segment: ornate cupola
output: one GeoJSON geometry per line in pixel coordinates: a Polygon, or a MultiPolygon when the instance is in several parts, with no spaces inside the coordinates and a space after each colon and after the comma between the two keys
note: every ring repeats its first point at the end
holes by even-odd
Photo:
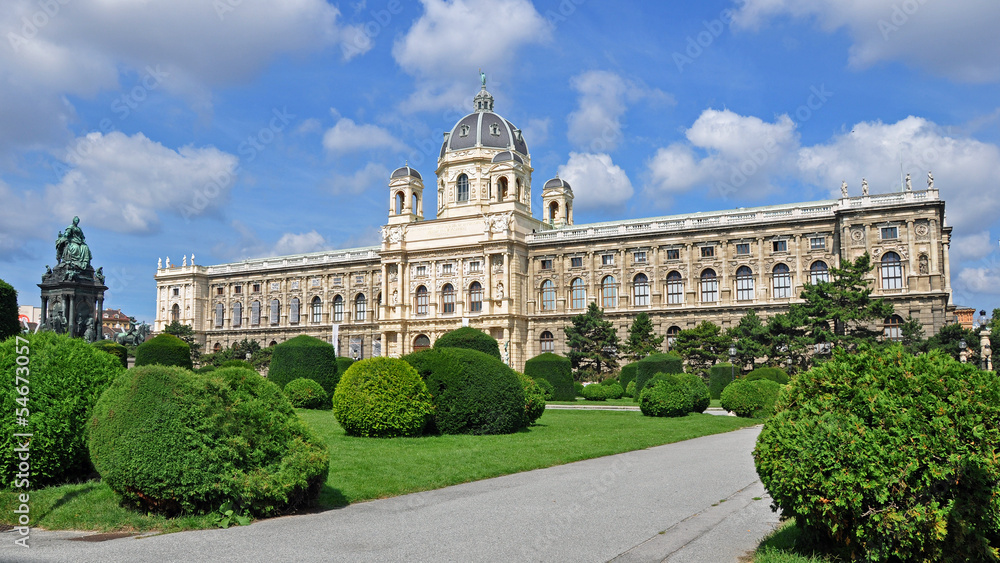
{"type": "Polygon", "coordinates": [[[557,176],[544,184],[542,193],[543,211],[543,221],[553,227],[557,228],[573,224],[573,215],[572,204],[574,197],[570,184],[557,176]]]}
{"type": "Polygon", "coordinates": [[[389,224],[411,223],[416,221],[423,220],[423,191],[424,187],[422,178],[418,171],[410,167],[406,164],[392,172],[389,179],[390,207],[389,212],[389,224]]]}

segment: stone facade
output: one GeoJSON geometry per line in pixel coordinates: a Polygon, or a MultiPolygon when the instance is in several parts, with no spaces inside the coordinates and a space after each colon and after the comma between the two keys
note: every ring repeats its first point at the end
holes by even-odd
{"type": "Polygon", "coordinates": [[[949,227],[944,224],[944,203],[932,183],[924,190],[803,203],[574,226],[572,187],[557,177],[543,184],[543,221],[532,217],[531,163],[521,131],[493,112],[493,99],[484,87],[474,100],[475,112],[459,121],[445,139],[436,171],[437,211],[435,219],[424,219],[423,177],[408,165],[393,172],[388,182],[389,214],[380,246],[260,259],[210,266],[168,264],[157,269],[157,332],[174,319],[193,326],[208,352],[249,337],[267,346],[303,333],[335,341],[342,356],[400,355],[433,343],[441,334],[467,324],[493,334],[514,368],[543,351],[566,352],[563,328],[593,300],[603,307],[623,338],[637,312],[649,312],[658,333],[669,335],[708,319],[727,328],[752,308],[765,318],[788,309],[805,283],[825,275],[829,268],[867,252],[872,255],[874,296],[892,300],[899,317],[887,323],[891,335],[894,323],[912,314],[930,336],[950,319],[949,227]]]}

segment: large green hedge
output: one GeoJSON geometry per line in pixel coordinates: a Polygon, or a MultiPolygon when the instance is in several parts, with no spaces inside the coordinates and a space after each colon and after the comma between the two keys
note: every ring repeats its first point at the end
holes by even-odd
{"type": "Polygon", "coordinates": [[[17,292],[11,285],[0,279],[0,343],[10,337],[21,333],[17,297],[17,292]]]}
{"type": "Polygon", "coordinates": [[[783,369],[776,367],[761,367],[753,370],[744,378],[748,381],[753,381],[761,379],[767,379],[783,385],[789,383],[790,379],[787,373],[783,369]]]}
{"type": "Polygon", "coordinates": [[[335,378],[334,389],[336,386],[337,382],[339,382],[339,378],[355,363],[355,360],[349,357],[343,356],[337,356],[336,360],[337,368],[337,374],[335,378]]]}
{"type": "Polygon", "coordinates": [[[113,355],[118,358],[124,368],[128,368],[128,349],[124,346],[112,340],[98,340],[93,343],[93,346],[98,349],[113,355]]]}
{"type": "Polygon", "coordinates": [[[711,366],[709,370],[709,380],[708,387],[711,399],[719,399],[723,390],[727,386],[739,375],[738,371],[733,364],[727,363],[722,363],[711,366]]]}
{"type": "Polygon", "coordinates": [[[49,332],[41,332],[8,339],[0,344],[0,407],[4,413],[0,420],[0,455],[2,459],[2,488],[13,487],[20,460],[17,449],[28,440],[24,437],[14,437],[15,433],[30,433],[30,488],[35,489],[47,485],[83,478],[92,472],[85,437],[89,416],[100,395],[117,376],[125,371],[118,358],[97,349],[82,340],[49,332]],[[27,420],[26,426],[18,424],[20,419],[27,420]]]}
{"type": "Polygon", "coordinates": [[[675,355],[668,353],[656,353],[648,356],[640,361],[636,362],[635,391],[634,397],[640,398],[643,387],[652,377],[659,373],[674,374],[683,372],[683,360],[675,355]]]}
{"type": "Polygon", "coordinates": [[[740,417],[767,418],[773,414],[778,394],[783,386],[773,381],[766,379],[761,379],[750,381],[743,379],[737,379],[723,390],[720,399],[720,406],[724,409],[731,412],[740,417]]]}
{"type": "Polygon", "coordinates": [[[420,435],[429,422],[434,410],[425,383],[415,369],[403,360],[383,357],[376,357],[356,362],[344,373],[333,397],[333,412],[338,422],[348,435],[366,437],[392,437],[420,435]]]}
{"type": "Polygon", "coordinates": [[[461,327],[461,328],[445,333],[435,341],[434,348],[460,348],[477,350],[492,356],[498,359],[502,359],[499,349],[498,342],[491,336],[481,331],[471,327],[461,327]]]}
{"type": "Polygon", "coordinates": [[[526,401],[523,388],[514,371],[499,360],[479,351],[459,348],[442,348],[425,350],[403,357],[425,378],[435,409],[434,422],[437,430],[446,434],[502,434],[514,432],[527,425],[525,414],[526,401]]]}
{"type": "Polygon", "coordinates": [[[267,378],[282,388],[289,382],[302,377],[314,380],[322,386],[328,397],[332,397],[339,379],[336,351],[332,345],[318,338],[307,335],[300,335],[274,346],[267,378]]]}
{"type": "Polygon", "coordinates": [[[139,345],[135,351],[135,366],[153,365],[174,366],[185,368],[189,370],[193,368],[190,351],[190,346],[182,339],[170,334],[163,333],[139,345]]]}
{"type": "Polygon", "coordinates": [[[887,349],[863,348],[853,354],[836,347],[832,359],[794,378],[779,401],[777,414],[765,423],[754,453],[757,470],[774,503],[806,533],[805,537],[845,561],[996,561],[1000,540],[1000,382],[995,373],[982,371],[972,364],[963,364],[937,351],[915,357],[899,345],[887,349]]]}
{"type": "Polygon", "coordinates": [[[229,500],[254,516],[265,516],[312,503],[328,473],[329,455],[325,447],[298,418],[279,388],[253,371],[241,368],[223,368],[206,375],[175,367],[147,366],[133,369],[118,377],[102,396],[94,410],[88,438],[91,457],[104,482],[128,504],[143,510],[167,514],[212,512],[229,500]]]}
{"type": "Polygon", "coordinates": [[[635,377],[637,368],[636,361],[625,365],[621,368],[618,379],[623,388],[627,388],[629,383],[635,380],[635,377]]]}
{"type": "Polygon", "coordinates": [[[576,397],[576,392],[573,385],[572,366],[571,361],[567,358],[553,353],[547,352],[525,361],[525,374],[532,378],[545,378],[554,388],[553,400],[560,401],[573,401],[576,397]]]}

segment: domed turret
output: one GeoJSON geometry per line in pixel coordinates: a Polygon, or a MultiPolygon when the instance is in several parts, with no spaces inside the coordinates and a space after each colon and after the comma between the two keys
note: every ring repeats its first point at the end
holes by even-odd
{"type": "Polygon", "coordinates": [[[407,223],[423,219],[423,203],[422,192],[424,187],[421,176],[417,170],[409,167],[408,163],[402,167],[398,168],[391,173],[389,180],[390,207],[389,212],[389,225],[407,223]]]}
{"type": "Polygon", "coordinates": [[[528,156],[528,149],[520,129],[516,128],[510,121],[493,112],[494,98],[486,89],[484,85],[473,101],[474,111],[458,121],[449,133],[445,133],[445,139],[441,147],[440,157],[444,157],[447,152],[478,147],[512,150],[523,156],[528,156]]]}
{"type": "Polygon", "coordinates": [[[557,176],[544,184],[542,194],[544,221],[556,228],[573,224],[573,217],[572,204],[574,196],[570,184],[557,176]]]}
{"type": "Polygon", "coordinates": [[[421,176],[417,170],[413,169],[407,165],[403,166],[405,167],[401,167],[392,172],[389,179],[403,178],[407,177],[411,177],[422,180],[421,176]]]}

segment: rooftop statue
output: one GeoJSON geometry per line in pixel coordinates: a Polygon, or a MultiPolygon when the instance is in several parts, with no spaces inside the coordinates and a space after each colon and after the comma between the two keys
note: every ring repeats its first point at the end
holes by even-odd
{"type": "Polygon", "coordinates": [[[67,271],[75,274],[83,271],[90,267],[92,255],[82,230],[79,226],[80,217],[74,217],[71,225],[58,235],[56,242],[57,262],[64,265],[67,271]]]}

